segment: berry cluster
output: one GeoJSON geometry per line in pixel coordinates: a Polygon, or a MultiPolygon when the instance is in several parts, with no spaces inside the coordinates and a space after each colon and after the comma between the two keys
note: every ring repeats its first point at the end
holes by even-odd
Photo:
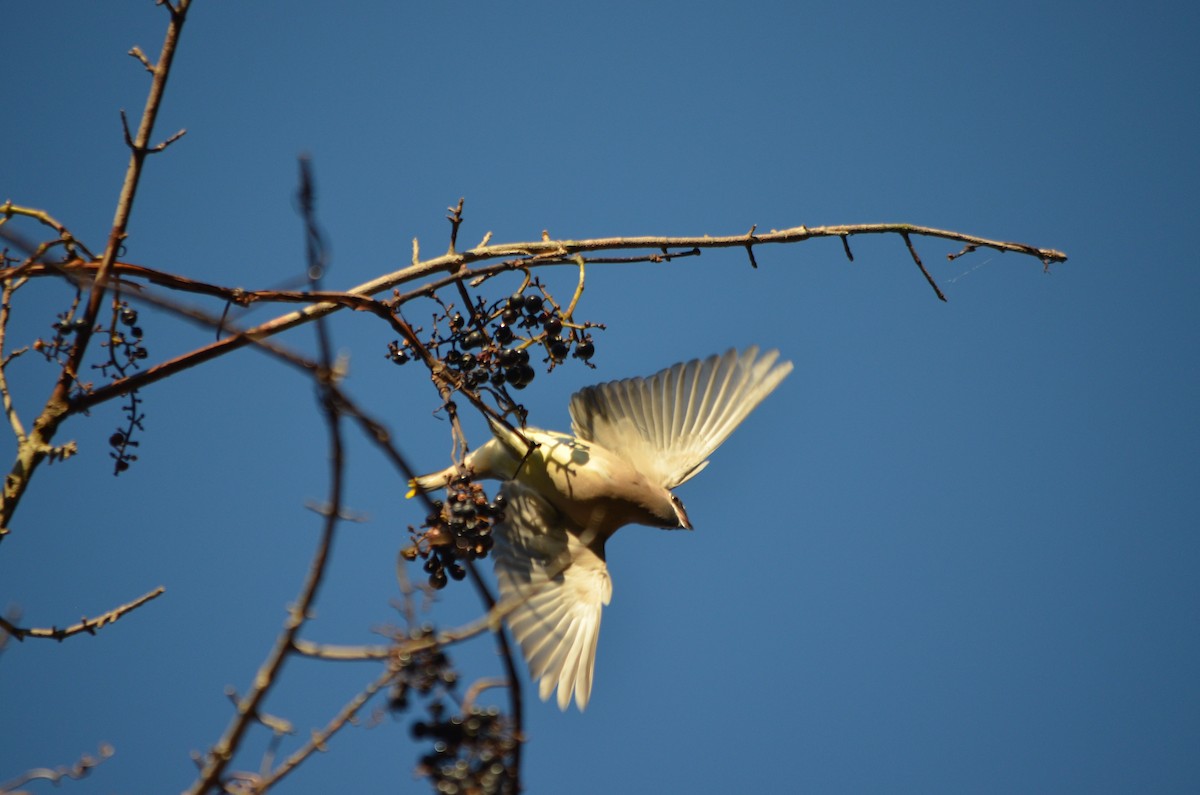
{"type": "Polygon", "coordinates": [[[515,782],[508,765],[517,743],[511,732],[511,725],[495,707],[483,708],[473,705],[462,714],[446,717],[444,704],[436,700],[429,706],[430,720],[413,722],[412,733],[415,739],[432,739],[434,749],[420,758],[417,773],[430,778],[435,792],[444,795],[499,795],[503,793],[516,793],[515,782]]]}
{"type": "MultiPolygon", "coordinates": [[[[138,323],[139,319],[138,311],[123,301],[113,304],[111,328],[101,345],[109,351],[108,361],[93,366],[107,376],[111,374],[124,377],[132,370],[138,369],[140,361],[148,357],[148,352],[143,344],[143,331],[138,323]]],[[[141,401],[137,391],[132,390],[122,408],[126,418],[126,428],[117,430],[110,436],[109,441],[111,448],[110,455],[114,460],[114,474],[119,474],[129,469],[131,463],[137,460],[137,456],[130,451],[139,445],[133,438],[134,430],[141,430],[144,416],[139,410],[141,401]]]]}
{"type": "Polygon", "coordinates": [[[131,463],[137,460],[137,455],[129,452],[129,448],[139,446],[139,442],[131,438],[130,434],[122,430],[116,430],[109,438],[109,443],[113,450],[109,453],[115,462],[115,473],[120,473],[129,469],[131,463]]]}
{"type": "MultiPolygon", "coordinates": [[[[149,354],[143,343],[143,330],[139,324],[138,312],[126,302],[114,299],[112,306],[111,320],[107,329],[100,323],[91,329],[100,342],[100,347],[108,351],[103,361],[91,365],[92,370],[99,370],[105,378],[123,378],[139,368],[141,360],[148,358],[149,354]]],[[[55,322],[51,326],[54,331],[52,339],[36,339],[31,347],[48,361],[64,364],[78,333],[88,328],[86,321],[77,315],[81,304],[78,293],[70,308],[58,314],[55,322]]],[[[126,421],[125,427],[117,430],[109,436],[110,456],[114,461],[114,474],[125,472],[138,457],[131,450],[139,445],[133,437],[135,431],[142,430],[143,415],[140,411],[141,400],[136,390],[130,390],[122,407],[126,421]]],[[[91,384],[78,380],[74,389],[83,394],[91,389],[91,384]]]]}
{"type": "Polygon", "coordinates": [[[147,358],[149,354],[143,343],[143,330],[138,323],[140,318],[137,311],[122,300],[114,305],[111,327],[101,341],[101,346],[110,351],[107,361],[92,365],[106,376],[110,376],[110,370],[121,376],[125,376],[130,369],[138,369],[140,361],[147,358]]]}
{"type": "Polygon", "coordinates": [[[461,580],[467,575],[461,561],[484,558],[493,547],[492,529],[503,518],[504,496],[498,495],[490,502],[481,485],[461,477],[448,485],[446,501],[433,501],[434,510],[425,518],[423,534],[414,532],[414,543],[400,553],[408,560],[423,559],[430,586],[436,589],[444,588],[450,579],[461,580]]]}
{"type": "MultiPolygon", "coordinates": [[[[447,655],[437,645],[398,655],[397,660],[399,669],[389,694],[389,708],[395,712],[402,712],[408,709],[410,696],[413,692],[426,697],[438,686],[452,687],[457,683],[458,677],[447,655]]],[[[433,626],[424,625],[398,637],[399,643],[429,639],[434,635],[433,626]]]]}
{"type": "MultiPolygon", "coordinates": [[[[103,325],[94,326],[93,332],[102,335],[101,346],[110,350],[106,361],[91,365],[107,377],[111,375],[124,376],[128,370],[138,368],[140,361],[148,357],[149,353],[143,344],[143,330],[138,324],[138,312],[124,301],[114,302],[111,327],[106,334],[103,325]]],[[[74,343],[74,335],[88,327],[84,318],[75,315],[79,305],[78,298],[69,310],[59,313],[55,322],[50,325],[55,334],[51,339],[36,339],[31,347],[49,361],[63,362],[61,357],[68,352],[74,343]]]]}
{"type": "MultiPolygon", "coordinates": [[[[540,349],[546,353],[542,360],[552,369],[571,355],[586,363],[595,355],[594,341],[587,329],[604,327],[593,323],[575,324],[568,319],[539,282],[533,281],[531,290],[516,293],[487,307],[481,300],[468,317],[443,305],[443,312],[434,318],[435,325],[445,319],[451,333],[444,336],[436,334],[426,343],[429,350],[453,371],[459,373],[464,387],[472,390],[488,385],[498,390],[506,388],[523,389],[533,381],[537,373],[531,361],[531,350],[540,349]]],[[[414,357],[408,343],[396,340],[388,344],[388,359],[397,364],[405,364],[414,357]]]]}

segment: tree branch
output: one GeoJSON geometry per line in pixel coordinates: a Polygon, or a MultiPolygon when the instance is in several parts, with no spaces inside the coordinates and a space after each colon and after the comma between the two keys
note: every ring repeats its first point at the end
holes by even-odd
{"type": "Polygon", "coordinates": [[[94,618],[83,617],[80,622],[65,628],[22,628],[16,626],[6,618],[0,616],[0,628],[19,641],[23,641],[26,637],[49,639],[60,641],[77,634],[86,633],[94,635],[97,630],[116,621],[126,614],[162,595],[166,591],[164,586],[159,587],[131,602],[122,605],[94,618]]]}
{"type": "MultiPolygon", "coordinates": [[[[124,242],[145,158],[150,150],[149,144],[189,5],[191,0],[181,0],[173,8],[159,59],[153,70],[153,78],[136,136],[130,143],[130,160],[118,200],[106,247],[99,264],[81,323],[75,330],[75,340],[50,396],[26,437],[18,447],[17,459],[4,483],[3,495],[0,499],[0,541],[9,531],[9,524],[36,468],[55,449],[51,444],[61,422],[68,416],[70,391],[78,381],[78,372],[89,344],[117,252],[124,242]]],[[[10,202],[5,208],[6,214],[11,208],[10,202]]]]}
{"type": "MultiPolygon", "coordinates": [[[[746,234],[721,237],[619,237],[561,241],[547,240],[482,246],[464,252],[448,253],[380,276],[320,302],[273,319],[133,375],[72,399],[69,413],[79,413],[122,394],[203,363],[257,340],[265,338],[333,313],[358,298],[366,298],[388,289],[442,273],[450,274],[445,283],[513,269],[578,263],[576,257],[587,252],[642,249],[714,249],[747,246],[746,234]],[[494,260],[507,260],[472,270],[471,265],[494,260]]],[[[808,228],[804,226],[753,235],[753,245],[797,243],[816,238],[879,234],[908,234],[955,241],[974,246],[1035,257],[1045,264],[1067,261],[1066,253],[1020,243],[992,240],[962,233],[908,224],[860,224],[808,228]]],[[[430,284],[401,297],[401,301],[426,294],[440,284],[430,284]]]]}
{"type": "Polygon", "coordinates": [[[11,780],[0,784],[0,795],[17,795],[18,790],[34,780],[45,780],[57,785],[65,778],[77,780],[84,778],[90,771],[111,757],[114,753],[114,748],[106,743],[100,746],[96,756],[89,754],[82,755],[76,762],[69,766],[60,766],[56,768],[34,768],[11,780]]]}

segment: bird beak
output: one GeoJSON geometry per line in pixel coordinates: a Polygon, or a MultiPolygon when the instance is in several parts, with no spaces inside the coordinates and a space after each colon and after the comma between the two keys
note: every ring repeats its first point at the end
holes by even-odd
{"type": "Polygon", "coordinates": [[[693,527],[689,520],[686,510],[680,501],[675,501],[674,505],[677,517],[679,522],[679,526],[684,529],[692,530],[693,527]]]}

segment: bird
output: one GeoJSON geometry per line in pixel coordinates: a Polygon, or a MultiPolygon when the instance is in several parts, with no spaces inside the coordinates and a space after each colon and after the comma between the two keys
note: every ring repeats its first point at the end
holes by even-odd
{"type": "MultiPolygon", "coordinates": [[[[666,529],[693,529],[687,511],[673,490],[705,469],[709,457],[764,398],[794,369],[790,361],[779,361],[779,352],[752,347],[672,365],[650,376],[611,381],[581,389],[570,398],[571,434],[526,427],[522,431],[491,420],[492,438],[464,457],[462,466],[471,477],[500,480],[504,506],[503,519],[494,527],[494,568],[503,603],[512,606],[505,619],[521,649],[543,702],[557,689],[557,707],[568,710],[572,697],[581,712],[590,699],[602,608],[611,602],[612,588],[605,557],[605,543],[622,526],[637,524],[666,529]]],[[[458,465],[411,480],[409,494],[440,489],[464,474],[458,465]]]]}

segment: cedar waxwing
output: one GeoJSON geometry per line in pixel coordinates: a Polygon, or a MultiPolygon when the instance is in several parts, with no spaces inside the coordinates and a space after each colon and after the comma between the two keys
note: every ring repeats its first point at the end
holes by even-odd
{"type": "MultiPolygon", "coordinates": [[[[685,507],[671,490],[701,472],[712,452],[792,370],[791,362],[777,362],[779,352],[750,349],[677,364],[650,377],[619,380],[585,388],[573,395],[569,404],[574,436],[531,428],[517,432],[493,422],[494,437],[463,460],[473,477],[501,479],[505,519],[495,527],[495,571],[503,599],[518,602],[505,619],[519,643],[544,701],[557,688],[557,705],[565,711],[573,695],[581,711],[589,700],[602,606],[610,602],[611,584],[605,563],[604,544],[622,525],[640,524],[669,529],[692,529],[685,507]]],[[[410,486],[427,491],[443,487],[461,473],[457,466],[417,478],[410,486]]]]}

